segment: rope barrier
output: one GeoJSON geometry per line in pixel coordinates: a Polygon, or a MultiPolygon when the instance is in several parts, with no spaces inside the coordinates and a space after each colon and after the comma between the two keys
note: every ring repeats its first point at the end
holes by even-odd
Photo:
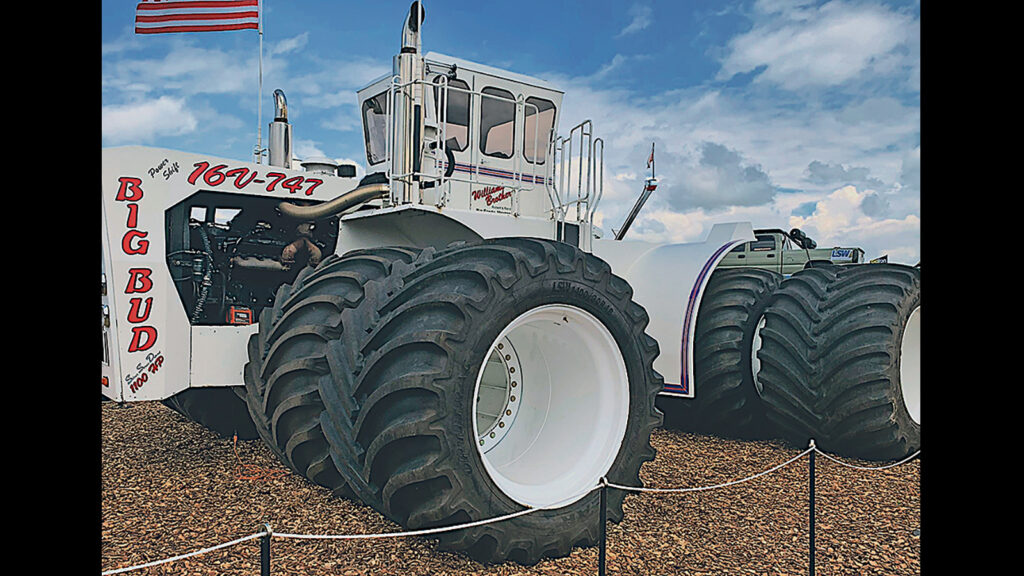
{"type": "Polygon", "coordinates": [[[625,486],[612,483],[607,484],[610,488],[615,488],[627,491],[655,493],[670,493],[693,492],[722,488],[746,482],[771,473],[776,471],[798,460],[814,450],[812,447],[805,450],[796,456],[785,462],[772,468],[742,479],[732,481],[720,484],[700,487],[678,488],[652,488],[625,486]]]}
{"type": "Polygon", "coordinates": [[[250,540],[264,536],[265,532],[260,532],[207,548],[193,552],[156,561],[140,565],[124,568],[102,572],[100,576],[105,576],[127,572],[159,565],[195,556],[219,549],[228,547],[245,541],[250,540]]]}
{"type": "Polygon", "coordinates": [[[299,539],[364,539],[417,536],[434,534],[464,529],[502,521],[522,516],[542,510],[560,507],[564,503],[574,501],[600,488],[602,484],[598,484],[582,492],[548,505],[539,507],[529,507],[523,510],[497,517],[456,525],[417,530],[413,531],[371,534],[337,535],[298,534],[288,533],[274,533],[272,537],[299,539]]]}
{"type": "Polygon", "coordinates": [[[860,466],[847,463],[840,460],[820,450],[815,447],[814,450],[826,458],[843,466],[854,469],[868,471],[885,470],[903,464],[912,460],[919,456],[921,451],[918,450],[909,456],[898,462],[890,464],[872,467],[860,466]]]}
{"type": "Polygon", "coordinates": [[[714,485],[696,487],[652,488],[629,486],[611,483],[603,476],[598,484],[584,491],[546,506],[530,507],[504,515],[456,525],[401,532],[366,534],[311,534],[279,533],[273,532],[269,524],[265,524],[265,530],[227,542],[192,552],[144,564],[102,572],[100,576],[106,576],[128,572],[172,562],[196,556],[257,538],[314,539],[343,539],[348,540],[389,538],[423,536],[470,528],[511,519],[533,513],[542,510],[558,508],[565,503],[575,501],[598,489],[612,488],[629,492],[650,493],[678,493],[703,491],[723,488],[747,482],[777,471],[810,454],[817,453],[843,466],[855,469],[869,471],[884,470],[909,462],[920,455],[920,449],[897,463],[873,467],[867,467],[849,464],[819,450],[812,439],[809,447],[787,461],[766,470],[744,478],[714,485]]]}

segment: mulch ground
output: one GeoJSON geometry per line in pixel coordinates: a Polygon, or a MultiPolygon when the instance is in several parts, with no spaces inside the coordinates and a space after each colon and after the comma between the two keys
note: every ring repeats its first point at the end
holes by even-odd
{"type": "MultiPolygon", "coordinates": [[[[237,455],[230,439],[223,439],[156,402],[123,406],[102,403],[102,569],[109,570],[136,565],[215,545],[260,531],[265,521],[277,532],[335,534],[394,532],[402,529],[367,506],[331,496],[328,491],[287,470],[259,440],[237,442],[237,455]],[[240,469],[239,462],[273,472],[263,479],[252,479],[252,468],[240,469]]],[[[680,494],[630,494],[625,499],[625,520],[608,525],[607,571],[615,575],[807,574],[808,567],[808,464],[805,458],[776,472],[742,484],[717,490],[680,494]]],[[[816,573],[820,575],[920,574],[920,460],[883,471],[854,471],[819,457],[816,464],[816,573]]],[[[510,563],[487,567],[457,554],[438,550],[435,542],[425,537],[352,541],[272,540],[272,574],[335,575],[596,575],[598,548],[574,550],[570,556],[527,567],[510,563]]],[[[652,441],[659,454],[640,474],[648,487],[704,486],[742,478],[784,462],[801,451],[778,443],[738,441],[658,429],[652,441]]],[[[259,572],[259,540],[252,540],[196,557],[136,571],[130,574],[252,575],[259,572]]]]}

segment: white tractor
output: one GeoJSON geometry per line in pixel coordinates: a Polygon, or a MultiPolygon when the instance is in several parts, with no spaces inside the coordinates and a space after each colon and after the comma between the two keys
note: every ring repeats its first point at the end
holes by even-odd
{"type": "MultiPolygon", "coordinates": [[[[902,265],[812,268],[785,279],[761,270],[714,271],[731,248],[754,239],[750,223],[716,224],[702,243],[661,244],[596,237],[593,219],[602,195],[603,143],[588,120],[557,136],[563,92],[542,80],[420,50],[424,11],[417,1],[404,20],[401,48],[391,73],[358,92],[369,175],[362,179],[324,159],[294,167],[285,96],[278,90],[267,165],[138,146],[104,149],[102,158],[103,250],[103,395],[119,402],[159,400],[220,434],[262,439],[289,468],[339,495],[364,502],[407,529],[452,525],[544,506],[538,513],[438,535],[442,546],[490,563],[510,560],[528,564],[597,542],[600,480],[640,486],[640,465],[655,458],[649,435],[663,420],[655,398],[693,404],[709,418],[775,422],[788,438],[866,457],[897,457],[919,446],[919,271],[902,265]]],[[[621,520],[623,491],[609,491],[609,518],[621,520]]]]}

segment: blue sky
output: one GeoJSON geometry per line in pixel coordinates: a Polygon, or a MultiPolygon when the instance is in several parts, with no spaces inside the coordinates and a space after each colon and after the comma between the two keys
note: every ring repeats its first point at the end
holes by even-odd
{"type": "MultiPolygon", "coordinates": [[[[862,246],[870,257],[888,253],[892,261],[915,264],[920,256],[920,2],[770,0],[727,2],[558,2],[525,0],[509,3],[426,0],[423,48],[545,79],[565,90],[560,132],[589,117],[606,143],[605,196],[597,219],[606,229],[619,225],[640,189],[652,140],[657,143],[658,188],[629,235],[653,241],[701,240],[714,222],[749,220],[757,227],[801,227],[821,245],[862,246]]],[[[102,146],[140,144],[249,160],[256,140],[258,35],[252,31],[135,36],[132,28],[136,2],[104,0],[102,19],[102,146]]],[[[264,140],[275,87],[286,91],[297,155],[365,161],[354,90],[390,70],[409,1],[358,2],[266,0],[264,7],[264,140]]]]}

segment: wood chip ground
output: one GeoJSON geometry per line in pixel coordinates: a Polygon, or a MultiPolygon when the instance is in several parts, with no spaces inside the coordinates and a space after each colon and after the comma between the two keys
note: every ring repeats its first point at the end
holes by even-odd
{"type": "MultiPolygon", "coordinates": [[[[286,469],[259,440],[238,441],[236,458],[231,439],[223,439],[158,403],[102,404],[102,569],[110,571],[185,553],[258,532],[265,521],[277,532],[347,534],[401,531],[399,527],[365,505],[339,498],[286,469]],[[237,461],[281,473],[264,480],[240,479],[237,461]]],[[[631,494],[625,498],[625,520],[608,526],[607,570],[610,575],[800,575],[808,573],[808,464],[804,458],[772,474],[733,487],[688,494],[631,494]]],[[[817,458],[816,573],[820,575],[907,575],[920,573],[920,460],[883,471],[857,471],[817,458]]],[[[511,563],[486,567],[458,554],[438,550],[435,542],[425,537],[353,541],[272,540],[272,575],[315,575],[591,575],[597,573],[598,548],[575,549],[570,556],[527,567],[511,563]]],[[[651,439],[659,455],[640,473],[647,487],[705,486],[745,477],[779,464],[801,452],[780,443],[737,441],[659,429],[651,439]]],[[[259,542],[253,540],[196,557],[130,573],[142,575],[251,575],[259,573],[259,542]]]]}

